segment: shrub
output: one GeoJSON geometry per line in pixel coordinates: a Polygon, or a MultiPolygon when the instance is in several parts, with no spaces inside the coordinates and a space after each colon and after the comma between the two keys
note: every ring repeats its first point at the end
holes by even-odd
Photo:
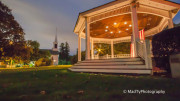
{"type": "Polygon", "coordinates": [[[35,63],[36,68],[37,67],[41,66],[43,59],[44,58],[42,58],[38,59],[35,63]]]}
{"type": "Polygon", "coordinates": [[[39,60],[35,62],[35,66],[37,67],[42,66],[47,66],[51,65],[51,60],[47,58],[40,58],[39,60]]]}
{"type": "Polygon", "coordinates": [[[172,72],[170,71],[169,56],[172,54],[180,52],[180,27],[176,27],[172,29],[168,29],[161,32],[153,36],[152,43],[152,49],[154,57],[156,64],[157,67],[167,70],[168,73],[172,72]]]}

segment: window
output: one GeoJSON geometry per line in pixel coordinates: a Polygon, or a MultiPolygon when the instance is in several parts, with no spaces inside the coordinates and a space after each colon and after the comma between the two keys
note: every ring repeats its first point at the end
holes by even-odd
{"type": "Polygon", "coordinates": [[[55,44],[54,48],[57,48],[57,44],[55,44]]]}

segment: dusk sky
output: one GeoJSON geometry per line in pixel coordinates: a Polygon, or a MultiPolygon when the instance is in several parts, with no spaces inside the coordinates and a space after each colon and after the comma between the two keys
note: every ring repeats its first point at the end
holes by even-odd
{"type": "MultiPolygon", "coordinates": [[[[51,49],[52,47],[52,43],[53,43],[56,32],[56,26],[58,30],[58,40],[59,44],[62,42],[68,42],[70,46],[70,53],[71,55],[76,54],[76,52],[78,45],[78,37],[77,35],[73,33],[73,31],[79,12],[81,12],[87,10],[114,0],[0,0],[9,7],[12,11],[15,18],[20,24],[24,30],[26,34],[25,36],[26,40],[37,40],[40,44],[40,48],[43,49],[51,49]]],[[[180,23],[180,11],[173,20],[176,23],[180,23]]],[[[82,50],[86,49],[85,48],[85,42],[86,41],[82,40],[82,50]]],[[[180,3],[180,0],[170,0],[174,2],[180,3]]]]}

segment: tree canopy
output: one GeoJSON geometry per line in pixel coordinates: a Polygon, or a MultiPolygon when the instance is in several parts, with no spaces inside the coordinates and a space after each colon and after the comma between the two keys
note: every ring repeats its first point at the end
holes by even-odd
{"type": "MultiPolygon", "coordinates": [[[[130,54],[130,44],[132,43],[128,42],[122,42],[124,43],[120,43],[114,44],[114,54],[130,54]]],[[[109,44],[100,43],[96,43],[94,49],[97,53],[95,54],[99,54],[101,56],[108,54],[110,55],[111,53],[111,45],[109,44]]]]}
{"type": "Polygon", "coordinates": [[[36,41],[29,40],[28,42],[33,51],[31,54],[30,60],[32,61],[36,61],[40,58],[39,55],[39,50],[40,44],[36,41]]]}
{"type": "Polygon", "coordinates": [[[61,43],[59,47],[59,52],[60,50],[59,55],[59,60],[61,63],[59,64],[63,64],[65,61],[65,65],[70,59],[69,52],[70,52],[70,48],[68,42],[64,42],[66,43],[61,43]]]}
{"type": "Polygon", "coordinates": [[[166,70],[170,73],[169,56],[172,54],[179,53],[180,51],[180,26],[178,27],[176,27],[172,29],[168,29],[161,32],[153,36],[152,43],[152,49],[156,64],[156,66],[162,68],[166,70]]]}
{"type": "Polygon", "coordinates": [[[28,60],[30,58],[30,54],[31,50],[24,38],[25,33],[24,32],[22,28],[19,24],[15,19],[11,12],[11,10],[5,5],[0,1],[0,33],[0,59],[5,58],[9,58],[7,57],[13,58],[17,58],[25,60],[28,60]]]}

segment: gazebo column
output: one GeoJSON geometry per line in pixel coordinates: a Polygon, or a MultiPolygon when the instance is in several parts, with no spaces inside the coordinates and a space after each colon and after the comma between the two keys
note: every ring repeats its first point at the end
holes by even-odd
{"type": "Polygon", "coordinates": [[[86,60],[89,60],[90,58],[90,29],[89,18],[87,17],[85,17],[85,23],[86,29],[85,27],[86,35],[86,60]]]}
{"type": "Polygon", "coordinates": [[[94,43],[92,38],[91,43],[91,59],[94,59],[94,43]]]}
{"type": "Polygon", "coordinates": [[[168,27],[169,29],[174,28],[173,20],[172,15],[172,11],[169,11],[169,16],[168,23],[168,27]]]}
{"type": "Polygon", "coordinates": [[[133,57],[138,57],[137,52],[137,44],[136,44],[138,40],[139,42],[139,35],[138,22],[137,11],[136,7],[136,3],[132,3],[131,6],[131,13],[132,27],[132,38],[133,38],[131,42],[132,46],[131,48],[133,48],[133,55],[134,53],[133,57]]]}
{"type": "Polygon", "coordinates": [[[78,39],[78,62],[82,61],[81,60],[81,34],[79,32],[78,39]]]}
{"type": "Polygon", "coordinates": [[[111,42],[111,58],[114,58],[114,46],[112,45],[114,45],[112,40],[111,42]]]}

